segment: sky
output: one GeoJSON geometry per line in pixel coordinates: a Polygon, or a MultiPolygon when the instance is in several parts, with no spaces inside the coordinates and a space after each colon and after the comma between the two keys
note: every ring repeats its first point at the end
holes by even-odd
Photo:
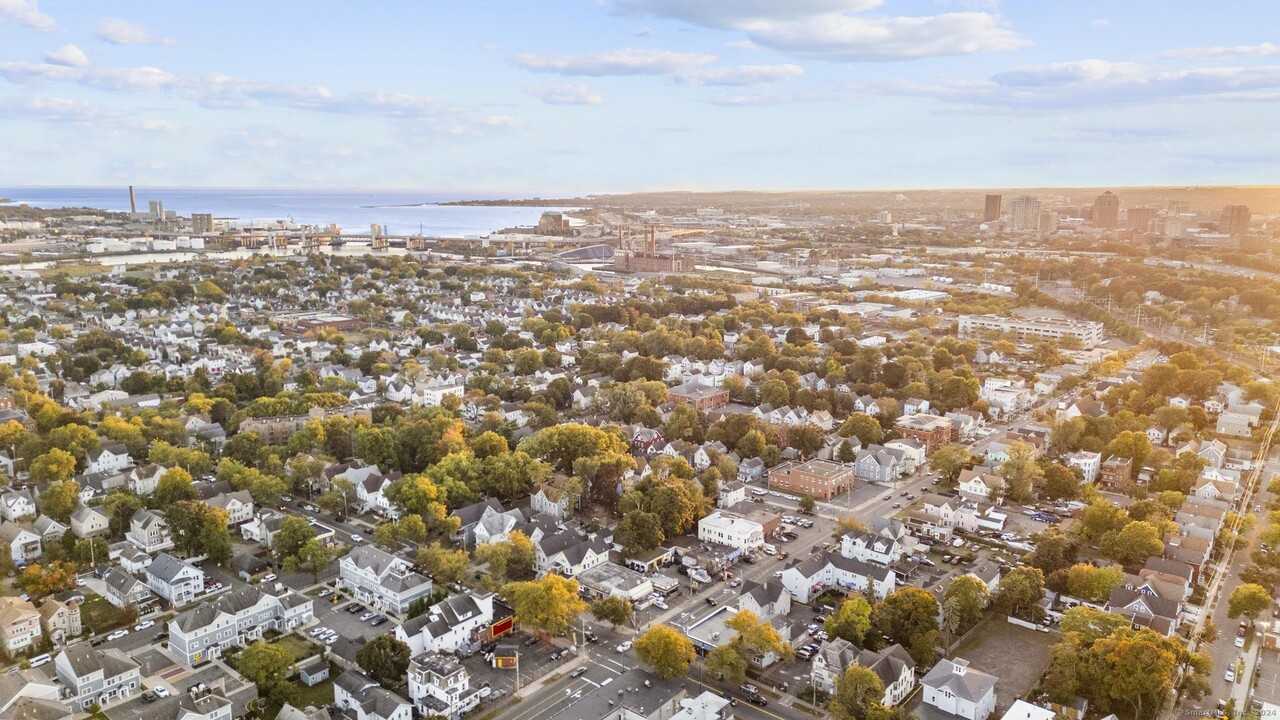
{"type": "Polygon", "coordinates": [[[0,0],[0,185],[124,185],[227,187],[401,188],[550,195],[641,190],[775,190],[1247,184],[1275,184],[1280,138],[1280,3],[1257,0],[401,0],[111,1],[0,0]]]}

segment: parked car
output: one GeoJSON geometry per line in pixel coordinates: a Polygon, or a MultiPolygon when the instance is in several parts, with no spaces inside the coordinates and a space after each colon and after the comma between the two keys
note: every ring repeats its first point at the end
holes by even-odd
{"type": "Polygon", "coordinates": [[[170,696],[170,694],[167,689],[162,686],[157,686],[152,689],[152,691],[157,698],[166,698],[170,696]]]}
{"type": "Polygon", "coordinates": [[[261,579],[261,582],[266,583],[272,582],[277,579],[277,575],[274,573],[269,573],[261,579]]]}
{"type": "Polygon", "coordinates": [[[539,641],[537,637],[529,637],[522,643],[526,647],[530,647],[536,645],[539,641]]]}
{"type": "Polygon", "coordinates": [[[150,628],[155,626],[155,620],[144,620],[134,626],[134,631],[142,631],[150,628]]]}
{"type": "Polygon", "coordinates": [[[768,701],[762,696],[757,694],[747,697],[747,700],[753,704],[758,705],[756,706],[764,707],[768,705],[768,701]]]}
{"type": "Polygon", "coordinates": [[[46,653],[46,654],[37,655],[29,660],[29,665],[33,668],[38,667],[51,661],[52,659],[51,655],[46,653]]]}
{"type": "Polygon", "coordinates": [[[107,641],[113,641],[124,637],[129,634],[129,630],[125,629],[119,629],[107,635],[107,641]]]}
{"type": "Polygon", "coordinates": [[[363,539],[361,535],[357,534],[352,534],[350,537],[351,543],[358,544],[363,543],[363,539]]]}
{"type": "Polygon", "coordinates": [[[360,621],[367,621],[371,619],[376,615],[372,612],[366,612],[360,616],[360,621]]]}

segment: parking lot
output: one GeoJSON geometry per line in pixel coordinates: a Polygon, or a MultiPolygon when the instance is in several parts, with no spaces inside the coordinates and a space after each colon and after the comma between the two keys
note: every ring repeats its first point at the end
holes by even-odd
{"type": "Polygon", "coordinates": [[[346,610],[354,602],[342,598],[336,606],[331,597],[316,600],[315,605],[316,626],[324,626],[337,632],[341,637],[359,644],[382,635],[394,633],[397,626],[394,620],[388,619],[388,622],[376,627],[365,621],[360,620],[361,616],[373,609],[357,605],[362,608],[359,612],[350,612],[346,610]]]}
{"type": "MultiPolygon", "coordinates": [[[[572,652],[523,633],[516,633],[502,638],[499,643],[518,643],[519,680],[522,686],[538,680],[573,658],[572,652]],[[559,652],[560,658],[552,659],[559,652]]],[[[483,682],[488,682],[495,692],[502,691],[502,696],[509,696],[514,692],[518,672],[514,669],[498,669],[491,666],[482,653],[478,652],[463,660],[463,665],[470,671],[472,684],[477,686],[483,682]]]]}

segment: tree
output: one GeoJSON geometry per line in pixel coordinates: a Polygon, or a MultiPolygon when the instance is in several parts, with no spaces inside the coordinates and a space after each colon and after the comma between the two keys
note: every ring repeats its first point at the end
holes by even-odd
{"type": "Polygon", "coordinates": [[[696,651],[690,639],[683,634],[668,625],[656,625],[635,641],[634,649],[639,660],[649,666],[655,674],[662,678],[670,680],[686,674],[696,658],[696,651]]]}
{"type": "Polygon", "coordinates": [[[195,487],[191,475],[180,467],[174,467],[165,472],[158,481],[156,488],[152,495],[152,502],[156,508],[166,508],[177,502],[195,500],[200,494],[195,487]]]}
{"type": "Polygon", "coordinates": [[[810,495],[805,494],[801,497],[798,503],[799,510],[804,513],[813,513],[816,506],[816,500],[810,495]]]}
{"type": "Polygon", "coordinates": [[[833,694],[828,702],[828,708],[834,720],[865,720],[873,707],[881,702],[884,696],[883,682],[875,672],[865,667],[855,664],[846,668],[843,674],[837,678],[833,694]]]}
{"type": "Polygon", "coordinates": [[[591,612],[593,616],[600,620],[608,622],[615,628],[619,625],[630,623],[633,615],[633,607],[630,601],[616,596],[610,596],[596,601],[591,606],[591,612]]]}
{"type": "Polygon", "coordinates": [[[1008,457],[1000,467],[1000,473],[1005,481],[1005,496],[1013,502],[1025,502],[1032,499],[1032,487],[1044,477],[1044,471],[1036,461],[1036,451],[1030,444],[1023,441],[1018,441],[1011,444],[1006,451],[1008,457]]]}
{"type": "Polygon", "coordinates": [[[335,557],[333,550],[316,538],[312,538],[304,543],[294,555],[286,557],[283,565],[285,572],[299,572],[311,574],[314,581],[318,581],[318,576],[328,568],[335,557]]]}
{"type": "Polygon", "coordinates": [[[1160,556],[1164,549],[1160,531],[1154,524],[1144,521],[1135,521],[1127,524],[1120,530],[1107,533],[1100,542],[1100,547],[1105,554],[1123,565],[1136,565],[1153,556],[1160,556]]]}
{"type": "Polygon", "coordinates": [[[183,500],[169,505],[164,515],[173,536],[175,548],[188,556],[204,555],[216,564],[224,564],[231,559],[232,543],[227,527],[227,515],[224,509],[214,508],[197,501],[183,500]]]}
{"type": "Polygon", "coordinates": [[[1229,597],[1228,604],[1228,617],[1232,619],[1244,615],[1252,621],[1262,612],[1271,606],[1274,600],[1271,594],[1265,587],[1252,583],[1243,583],[1235,588],[1229,597]]]}
{"type": "Polygon", "coordinates": [[[1076,563],[1067,570],[1067,592],[1074,597],[1093,602],[1105,602],[1109,597],[1112,590],[1122,581],[1124,573],[1121,568],[1116,566],[1100,567],[1087,563],[1076,563]]]}
{"type": "Polygon", "coordinates": [[[567,635],[578,616],[588,608],[579,595],[578,581],[550,573],[539,580],[508,583],[503,590],[503,595],[515,611],[517,620],[525,627],[539,629],[552,635],[567,635]]]}
{"type": "Polygon", "coordinates": [[[1035,545],[1035,549],[1028,560],[1029,564],[1040,569],[1046,577],[1059,570],[1064,570],[1073,564],[1078,554],[1078,544],[1074,538],[1054,525],[1043,531],[1032,535],[1031,539],[1035,545]]]}
{"type": "Polygon", "coordinates": [[[406,673],[410,663],[411,653],[409,646],[391,634],[383,634],[362,646],[357,652],[356,657],[357,664],[373,679],[385,686],[397,684],[406,673]]]}
{"type": "Polygon", "coordinates": [[[293,672],[293,664],[291,655],[283,646],[268,643],[263,640],[258,640],[242,650],[236,664],[236,668],[239,673],[263,689],[270,688],[285,681],[293,672]]]}
{"type": "Polygon", "coordinates": [[[614,534],[615,541],[622,546],[624,556],[629,557],[649,551],[659,546],[667,538],[663,532],[661,520],[656,513],[634,510],[625,514],[616,527],[614,534]]]}
{"type": "Polygon", "coordinates": [[[954,483],[962,470],[971,468],[975,462],[968,448],[962,445],[953,443],[944,445],[935,451],[929,460],[929,466],[931,470],[938,473],[946,483],[954,483]]]}
{"type": "Polygon", "coordinates": [[[75,566],[69,563],[56,560],[43,565],[37,563],[29,565],[18,578],[18,585],[35,600],[37,600],[60,591],[75,587],[76,571],[75,566]]]}
{"type": "Polygon", "coordinates": [[[79,504],[80,484],[74,480],[63,480],[51,484],[40,496],[40,509],[42,513],[62,523],[68,523],[71,514],[79,504]]]}
{"type": "Polygon", "coordinates": [[[279,527],[272,539],[272,546],[277,561],[282,563],[288,558],[296,556],[303,545],[310,540],[316,537],[316,530],[304,517],[296,515],[288,515],[282,519],[279,527]]]}
{"type": "Polygon", "coordinates": [[[704,669],[714,676],[732,685],[739,685],[745,681],[748,661],[737,648],[730,644],[725,644],[717,647],[708,654],[704,661],[704,669]]]}
{"type": "Polygon", "coordinates": [[[930,646],[933,638],[939,635],[937,617],[939,604],[929,592],[915,587],[904,587],[892,593],[874,607],[871,621],[881,635],[907,648],[917,663],[927,665],[932,664],[937,649],[930,646]]]}
{"type": "Polygon", "coordinates": [[[495,583],[499,584],[515,580],[524,580],[534,577],[534,545],[522,531],[512,531],[505,541],[494,542],[479,546],[476,550],[476,560],[478,564],[487,564],[489,572],[495,583]]]}
{"type": "Polygon", "coordinates": [[[856,596],[844,601],[837,610],[824,621],[825,630],[829,635],[842,638],[855,644],[861,646],[865,636],[871,625],[872,606],[864,597],[856,596]]]}
{"type": "Polygon", "coordinates": [[[1049,499],[1074,499],[1079,497],[1081,486],[1081,478],[1075,471],[1059,463],[1050,463],[1044,469],[1040,493],[1042,497],[1049,499]]]}
{"type": "Polygon", "coordinates": [[[1135,471],[1141,467],[1142,463],[1152,451],[1152,445],[1145,432],[1133,430],[1127,430],[1119,433],[1107,446],[1108,454],[1115,456],[1134,459],[1133,466],[1135,471]]]}
{"type": "Polygon", "coordinates": [[[382,426],[362,426],[356,429],[355,442],[355,455],[372,465],[377,465],[385,471],[389,469],[398,467],[399,461],[398,437],[394,428],[382,426]]]}
{"type": "Polygon", "coordinates": [[[434,542],[428,546],[420,549],[417,556],[417,564],[425,570],[433,579],[437,583],[447,585],[460,582],[465,575],[469,562],[469,557],[465,551],[448,548],[444,547],[440,542],[434,542]]]}
{"type": "Polygon", "coordinates": [[[985,584],[976,578],[967,575],[955,578],[943,594],[942,607],[943,620],[942,628],[953,637],[962,635],[975,625],[981,618],[988,601],[988,590],[985,584]]]}
{"type": "Polygon", "coordinates": [[[1038,603],[1043,598],[1044,576],[1039,568],[1026,566],[1014,568],[1001,579],[1000,586],[992,604],[999,612],[1028,620],[1038,621],[1043,614],[1043,610],[1038,603]]]}
{"type": "Polygon", "coordinates": [[[1085,540],[1098,541],[1109,532],[1117,531],[1130,521],[1125,511],[1103,498],[1098,498],[1085,508],[1076,529],[1085,540]]]}
{"type": "Polygon", "coordinates": [[[37,484],[46,484],[70,480],[76,471],[76,458],[66,451],[58,448],[52,448],[47,452],[32,460],[29,467],[30,479],[37,484]]]}

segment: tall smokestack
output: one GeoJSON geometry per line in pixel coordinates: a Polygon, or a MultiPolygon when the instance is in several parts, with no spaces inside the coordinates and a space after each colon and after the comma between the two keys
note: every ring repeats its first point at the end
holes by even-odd
{"type": "Polygon", "coordinates": [[[136,207],[136,199],[135,188],[131,185],[129,188],[130,205],[131,209],[131,215],[136,215],[137,212],[136,207]]]}

